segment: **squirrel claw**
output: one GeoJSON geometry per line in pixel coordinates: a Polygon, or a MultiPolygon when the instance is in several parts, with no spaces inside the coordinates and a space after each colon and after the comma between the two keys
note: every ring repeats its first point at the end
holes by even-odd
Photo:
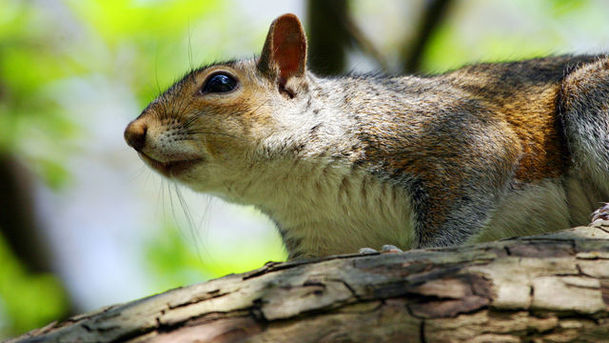
{"type": "Polygon", "coordinates": [[[378,254],[379,252],[377,250],[370,248],[367,247],[359,249],[359,254],[364,255],[378,254]]]}
{"type": "Polygon", "coordinates": [[[609,203],[605,203],[602,207],[593,212],[591,221],[590,226],[596,227],[603,226],[609,226],[609,203]]]}
{"type": "Polygon", "coordinates": [[[403,250],[402,250],[397,247],[393,245],[383,245],[381,249],[381,253],[403,253],[403,250]]]}
{"type": "Polygon", "coordinates": [[[383,245],[380,252],[374,249],[366,247],[359,250],[359,254],[365,255],[374,254],[398,253],[402,253],[403,251],[397,247],[393,245],[383,245]]]}

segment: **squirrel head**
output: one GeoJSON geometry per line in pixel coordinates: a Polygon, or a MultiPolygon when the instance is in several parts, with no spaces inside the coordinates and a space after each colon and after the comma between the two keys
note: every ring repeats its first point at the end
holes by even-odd
{"type": "Polygon", "coordinates": [[[306,38],[302,25],[294,14],[284,14],[271,24],[260,58],[215,64],[192,71],[147,106],[141,115],[127,126],[124,135],[127,142],[149,166],[166,176],[186,184],[195,190],[214,193],[221,195],[234,179],[243,178],[243,174],[261,164],[294,153],[295,146],[302,146],[305,128],[315,126],[302,110],[309,100],[308,85],[312,76],[306,73],[306,38]]]}

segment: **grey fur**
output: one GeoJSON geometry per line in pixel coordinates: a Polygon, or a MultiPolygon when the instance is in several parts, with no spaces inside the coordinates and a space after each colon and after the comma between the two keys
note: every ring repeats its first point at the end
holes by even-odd
{"type": "MultiPolygon", "coordinates": [[[[193,71],[159,97],[126,129],[125,136],[150,166],[198,191],[213,193],[229,201],[256,206],[276,222],[291,258],[354,252],[365,246],[376,248],[388,243],[403,248],[445,246],[559,229],[588,222],[588,216],[600,202],[609,200],[609,58],[605,56],[559,56],[516,62],[471,65],[442,75],[418,76],[350,75],[337,78],[319,78],[304,69],[304,65],[287,63],[282,70],[281,44],[295,44],[290,39],[276,43],[270,33],[261,58],[216,64],[193,71]],[[198,92],[211,72],[225,72],[240,78],[240,88],[230,93],[202,95],[198,92]],[[172,173],[171,164],[193,160],[181,174],[172,173]]],[[[289,36],[303,53],[304,36],[295,17],[288,15],[276,26],[298,34],[289,36]]],[[[299,55],[297,62],[303,64],[307,57],[299,55]]]]}

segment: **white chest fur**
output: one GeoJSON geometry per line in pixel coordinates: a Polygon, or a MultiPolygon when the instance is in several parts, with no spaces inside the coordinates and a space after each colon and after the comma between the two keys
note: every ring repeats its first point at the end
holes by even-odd
{"type": "Polygon", "coordinates": [[[329,164],[307,167],[296,164],[289,173],[281,172],[275,177],[265,177],[252,185],[247,191],[249,197],[248,201],[255,204],[278,223],[291,256],[319,256],[342,253],[356,253],[360,248],[367,247],[378,249],[384,244],[393,244],[407,250],[413,246],[414,236],[411,204],[408,196],[404,190],[386,183],[382,183],[372,176],[347,168],[329,164]]]}

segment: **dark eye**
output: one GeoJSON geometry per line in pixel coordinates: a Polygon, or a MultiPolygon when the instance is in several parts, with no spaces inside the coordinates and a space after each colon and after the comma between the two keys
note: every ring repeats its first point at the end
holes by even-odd
{"type": "Polygon", "coordinates": [[[206,82],[202,88],[202,93],[222,93],[231,91],[235,89],[237,85],[237,80],[230,75],[226,74],[216,74],[208,78],[206,82]]]}

